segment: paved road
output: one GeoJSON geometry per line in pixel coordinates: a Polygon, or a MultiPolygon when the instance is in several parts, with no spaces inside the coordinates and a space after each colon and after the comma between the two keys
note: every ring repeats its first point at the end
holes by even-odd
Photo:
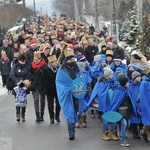
{"type": "MultiPolygon", "coordinates": [[[[89,113],[88,116],[88,128],[83,128],[77,129],[76,135],[76,139],[73,141],[69,141],[67,131],[66,121],[61,114],[61,123],[59,124],[57,123],[53,125],[50,122],[48,115],[47,106],[46,108],[45,117],[45,121],[39,124],[35,124],[35,117],[33,103],[32,95],[28,95],[28,104],[26,116],[26,122],[22,123],[16,123],[15,113],[14,98],[12,95],[7,95],[5,96],[0,96],[0,150],[6,150],[4,147],[4,143],[2,143],[3,138],[6,138],[6,141],[12,140],[12,145],[12,150],[71,150],[69,149],[76,150],[119,150],[123,148],[119,145],[120,141],[103,141],[101,137],[101,124],[99,118],[91,118],[89,113]]],[[[134,150],[146,150],[150,149],[150,143],[146,144],[139,140],[133,140],[131,134],[128,134],[128,139],[130,143],[130,147],[127,149],[134,150]]],[[[6,144],[11,144],[9,142],[6,144]]],[[[11,150],[11,149],[7,149],[7,150],[11,150]]]]}

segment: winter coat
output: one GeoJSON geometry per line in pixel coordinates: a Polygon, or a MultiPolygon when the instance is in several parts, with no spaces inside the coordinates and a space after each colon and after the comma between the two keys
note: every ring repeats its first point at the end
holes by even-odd
{"type": "Polygon", "coordinates": [[[1,59],[1,54],[2,50],[6,52],[6,54],[10,61],[12,61],[14,57],[13,53],[10,47],[5,48],[5,47],[2,46],[0,49],[0,57],[1,59]]]}
{"type": "MultiPolygon", "coordinates": [[[[46,93],[50,93],[55,94],[53,93],[57,94],[56,91],[56,83],[55,82],[57,71],[55,72],[53,72],[51,68],[47,66],[46,66],[45,70],[46,68],[45,84],[46,82],[46,93]]],[[[58,68],[59,67],[55,68],[58,69],[58,68]]]]}
{"type": "Polygon", "coordinates": [[[41,58],[43,58],[48,65],[48,59],[47,58],[51,55],[45,56],[44,53],[41,53],[41,58]]]}
{"type": "Polygon", "coordinates": [[[94,46],[88,46],[85,50],[85,55],[88,62],[92,65],[93,59],[94,61],[94,56],[96,55],[98,51],[98,47],[94,46]]]}
{"type": "Polygon", "coordinates": [[[118,46],[115,48],[113,48],[114,54],[114,58],[119,56],[122,61],[124,58],[124,50],[122,49],[118,46]]]}
{"type": "Polygon", "coordinates": [[[29,63],[25,62],[27,63],[23,65],[18,62],[18,59],[16,59],[14,64],[11,70],[10,74],[10,78],[14,80],[15,83],[17,83],[21,80],[23,80],[27,79],[31,80],[31,76],[30,67],[31,67],[29,63]]]}
{"type": "Polygon", "coordinates": [[[38,51],[36,49],[34,50],[30,48],[25,54],[27,61],[31,64],[33,62],[34,56],[34,52],[38,51]]]}
{"type": "Polygon", "coordinates": [[[10,69],[11,69],[10,65],[10,61],[8,60],[6,61],[0,60],[0,69],[1,75],[9,75],[10,73],[10,69]]]}
{"type": "Polygon", "coordinates": [[[45,70],[46,66],[45,61],[42,57],[41,60],[41,62],[37,65],[40,67],[36,67],[36,66],[35,62],[32,62],[31,67],[32,81],[32,85],[30,89],[31,91],[35,91],[37,89],[42,93],[46,93],[46,89],[45,76],[45,70]]]}

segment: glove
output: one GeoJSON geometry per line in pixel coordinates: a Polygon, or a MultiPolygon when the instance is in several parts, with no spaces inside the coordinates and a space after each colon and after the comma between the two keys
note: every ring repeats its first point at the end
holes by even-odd
{"type": "Polygon", "coordinates": [[[25,86],[25,85],[22,81],[19,85],[20,88],[21,86],[21,88],[25,86]]]}

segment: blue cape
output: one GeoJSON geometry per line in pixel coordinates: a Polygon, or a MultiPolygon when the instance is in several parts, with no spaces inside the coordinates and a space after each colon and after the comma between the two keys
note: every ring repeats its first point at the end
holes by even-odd
{"type": "Polygon", "coordinates": [[[141,105],[142,117],[142,123],[146,125],[150,126],[150,99],[149,101],[150,97],[150,79],[145,76],[142,82],[141,83],[140,88],[140,92],[139,97],[141,105]]]}
{"type": "Polygon", "coordinates": [[[106,58],[102,58],[104,57],[100,58],[100,59],[97,66],[96,67],[92,75],[92,78],[93,76],[96,80],[99,76],[103,76],[104,72],[103,73],[102,63],[101,65],[102,61],[106,60],[106,58]]]}
{"type": "MultiPolygon", "coordinates": [[[[71,87],[71,86],[73,79],[71,78],[66,70],[66,69],[59,68],[59,69],[56,76],[56,86],[58,98],[61,108],[64,114],[64,117],[73,123],[78,122],[78,121],[74,107],[72,94],[71,87]]],[[[78,101],[78,105],[79,109],[78,107],[79,114],[81,114],[87,106],[84,100],[83,99],[79,99],[78,101]]],[[[76,77],[81,78],[83,78],[83,74],[80,67],[78,65],[78,67],[80,71],[80,72],[76,74],[76,77]]]]}
{"type": "Polygon", "coordinates": [[[92,103],[93,99],[98,95],[98,110],[104,112],[104,113],[107,112],[110,106],[110,97],[108,92],[111,87],[113,83],[113,81],[111,80],[109,80],[105,82],[101,81],[101,82],[98,81],[94,87],[94,88],[92,92],[91,97],[89,101],[88,106],[92,103]]]}
{"type": "Polygon", "coordinates": [[[119,85],[115,87],[113,94],[113,96],[109,110],[110,111],[117,111],[117,110],[121,104],[124,99],[125,95],[128,95],[130,98],[132,105],[132,109],[133,107],[132,112],[132,116],[136,117],[137,116],[135,104],[134,105],[133,98],[134,100],[133,94],[131,90],[132,89],[127,88],[123,88],[123,87],[119,85]]]}
{"type": "MultiPolygon", "coordinates": [[[[127,69],[126,65],[121,62],[120,61],[120,66],[117,67],[121,67],[123,69],[123,73],[126,74],[127,74],[127,69]]],[[[110,67],[115,73],[115,63],[113,61],[110,66],[110,67]]]]}
{"type": "Polygon", "coordinates": [[[129,87],[131,90],[133,94],[133,101],[135,105],[137,112],[138,116],[137,114],[137,117],[131,117],[130,119],[131,123],[140,123],[141,121],[140,112],[141,112],[139,103],[139,99],[140,87],[140,83],[136,83],[132,81],[130,87],[129,87]]]}

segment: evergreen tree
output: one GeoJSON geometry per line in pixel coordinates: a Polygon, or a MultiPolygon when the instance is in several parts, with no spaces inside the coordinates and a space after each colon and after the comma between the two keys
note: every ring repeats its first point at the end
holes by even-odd
{"type": "Polygon", "coordinates": [[[150,60],[150,15],[146,15],[148,16],[143,17],[142,32],[141,38],[140,41],[140,48],[144,56],[146,56],[147,59],[150,60]]]}
{"type": "Polygon", "coordinates": [[[136,43],[138,37],[139,31],[139,26],[140,28],[139,23],[137,16],[137,10],[136,6],[134,6],[132,11],[130,12],[129,23],[127,28],[126,33],[124,33],[123,37],[124,41],[127,41],[125,42],[131,46],[134,46],[136,43]]]}
{"type": "Polygon", "coordinates": [[[130,22],[128,19],[125,19],[125,21],[123,21],[123,23],[119,33],[119,39],[122,40],[124,39],[124,35],[126,32],[130,22]]]}

